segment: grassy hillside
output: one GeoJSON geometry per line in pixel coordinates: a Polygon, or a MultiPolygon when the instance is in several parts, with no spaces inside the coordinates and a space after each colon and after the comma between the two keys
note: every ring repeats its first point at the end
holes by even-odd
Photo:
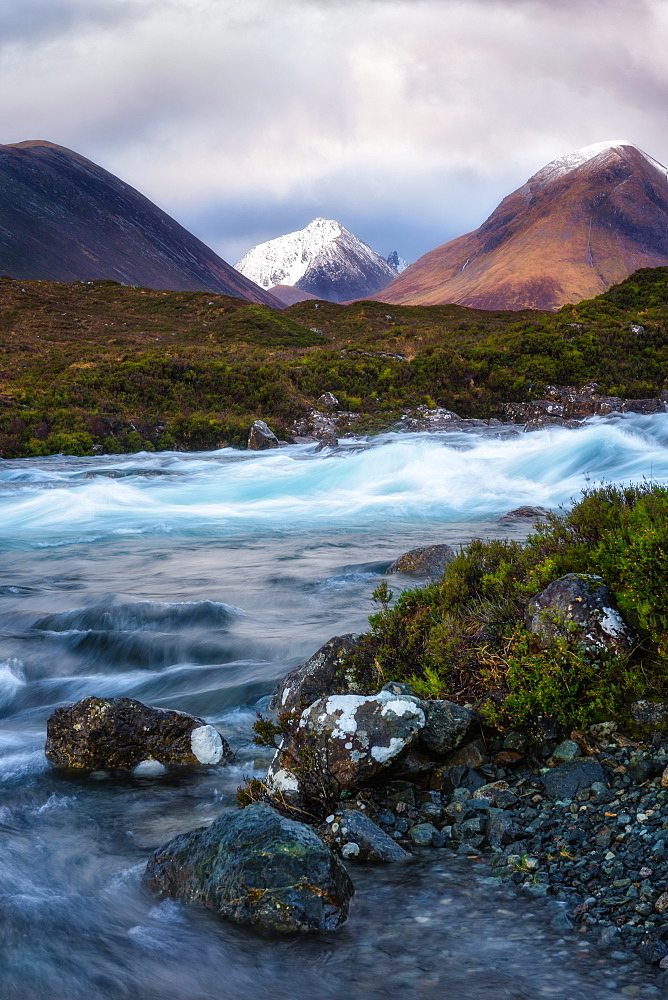
{"type": "Polygon", "coordinates": [[[502,402],[539,398],[546,384],[577,384],[594,378],[606,393],[638,398],[653,396],[668,386],[668,268],[643,269],[599,298],[564,308],[558,313],[481,311],[456,306],[402,307],[368,301],[348,306],[306,301],[281,312],[208,293],[177,293],[127,287],[108,281],[64,284],[0,279],[0,456],[9,457],[66,452],[87,455],[96,446],[110,453],[155,448],[204,448],[244,444],[251,420],[263,416],[280,436],[288,437],[290,425],[325,391],[335,392],[344,408],[362,413],[361,430],[388,427],[404,410],[421,404],[446,406],[465,416],[499,416],[502,402]]]}

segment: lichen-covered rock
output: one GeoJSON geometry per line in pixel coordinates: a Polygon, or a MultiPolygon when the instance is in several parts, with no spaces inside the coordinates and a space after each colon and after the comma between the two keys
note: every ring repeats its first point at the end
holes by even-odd
{"type": "Polygon", "coordinates": [[[381,772],[387,769],[414,743],[426,720],[423,704],[418,698],[406,695],[395,695],[387,690],[372,696],[352,695],[335,695],[318,700],[303,712],[296,732],[277,752],[269,770],[268,782],[275,790],[290,793],[300,790],[300,771],[304,765],[303,752],[300,758],[300,740],[308,739],[311,761],[315,758],[321,771],[328,781],[336,783],[342,790],[356,790],[365,786],[381,772]]]}
{"type": "Polygon", "coordinates": [[[455,703],[444,700],[425,701],[426,723],[420,734],[420,743],[434,759],[439,759],[447,756],[463,743],[479,725],[480,720],[477,713],[455,703]]]}
{"type": "Polygon", "coordinates": [[[266,804],[254,804],[239,812],[225,813],[209,827],[179,836],[153,853],[147,864],[145,881],[150,891],[202,905],[223,918],[259,929],[282,933],[331,931],[345,921],[353,887],[345,868],[334,854],[308,826],[284,817],[266,804]]]}
{"type": "Polygon", "coordinates": [[[577,627],[581,644],[589,648],[597,648],[619,655],[627,655],[633,647],[635,638],[630,628],[623,622],[611,590],[601,577],[592,575],[568,574],[552,583],[529,602],[526,614],[526,623],[529,630],[549,641],[572,635],[573,626],[577,627]]]}
{"type": "Polygon", "coordinates": [[[398,573],[420,575],[432,577],[438,577],[442,575],[449,564],[455,557],[455,553],[451,546],[444,544],[439,544],[430,546],[415,548],[405,553],[392,563],[386,572],[390,574],[398,573]]]}
{"type": "Polygon", "coordinates": [[[357,693],[353,679],[346,676],[343,670],[343,661],[346,654],[355,647],[359,639],[358,635],[351,633],[333,637],[305,662],[286,675],[279,684],[270,704],[270,709],[277,712],[303,711],[319,698],[332,694],[357,693]]]}
{"type": "Polygon", "coordinates": [[[665,702],[655,701],[641,700],[633,703],[630,707],[630,712],[632,717],[635,722],[641,725],[665,725],[668,721],[668,706],[665,702]]]}
{"type": "Polygon", "coordinates": [[[327,391],[318,398],[315,405],[318,410],[335,410],[340,408],[340,403],[337,397],[329,391],[327,391]]]}
{"type": "Polygon", "coordinates": [[[229,746],[216,729],[201,719],[182,712],[153,708],[133,699],[88,697],[73,705],[56,709],[47,721],[46,756],[53,765],[67,768],[126,770],[142,765],[139,773],[147,773],[146,761],[181,765],[218,764],[232,757],[229,746]]]}
{"type": "Polygon", "coordinates": [[[264,421],[259,419],[254,421],[250,428],[247,447],[251,450],[265,450],[279,447],[279,443],[277,437],[264,421]]]}
{"type": "Polygon", "coordinates": [[[409,860],[412,856],[400,846],[382,830],[363,812],[358,809],[348,808],[336,812],[327,817],[320,829],[323,840],[349,861],[366,862],[391,862],[409,860]]]}

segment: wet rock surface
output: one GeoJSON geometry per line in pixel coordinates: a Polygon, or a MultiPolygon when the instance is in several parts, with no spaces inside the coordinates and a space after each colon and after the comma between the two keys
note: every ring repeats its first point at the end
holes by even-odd
{"type": "Polygon", "coordinates": [[[641,399],[624,399],[620,397],[607,396],[597,393],[600,386],[595,383],[590,383],[579,388],[568,386],[551,386],[547,388],[546,398],[527,402],[507,403],[503,405],[504,415],[514,422],[525,424],[525,429],[538,429],[547,425],[577,426],[581,422],[591,416],[608,416],[614,413],[641,413],[646,414],[663,413],[666,409],[666,403],[663,398],[641,399]]]}
{"type": "Polygon", "coordinates": [[[179,836],[155,852],[147,864],[145,882],[150,891],[202,905],[224,918],[259,929],[282,933],[331,931],[345,921],[353,889],[349,876],[340,861],[307,825],[285,818],[265,804],[254,804],[239,812],[224,814],[209,827],[179,836]]]}
{"type": "Polygon", "coordinates": [[[229,746],[215,728],[201,719],[182,712],[153,708],[131,698],[104,698],[88,697],[70,706],[57,708],[47,720],[46,757],[54,766],[90,770],[128,770],[150,762],[165,765],[223,764],[232,757],[229,746]]]}
{"type": "Polygon", "coordinates": [[[360,809],[344,808],[328,816],[319,831],[325,843],[332,847],[348,861],[369,862],[390,862],[410,860],[411,854],[399,845],[360,809]]]}
{"type": "Polygon", "coordinates": [[[540,506],[523,505],[508,512],[499,518],[499,522],[509,522],[538,520],[546,517],[550,512],[547,508],[540,506]]]}
{"type": "Polygon", "coordinates": [[[247,447],[251,450],[265,450],[279,447],[279,442],[275,434],[263,420],[255,420],[250,428],[247,447]]]}
{"type": "Polygon", "coordinates": [[[343,661],[346,654],[356,646],[359,638],[354,632],[340,636],[335,636],[326,643],[311,657],[284,677],[280,682],[269,706],[272,711],[283,712],[302,711],[320,697],[330,694],[357,693],[353,681],[343,673],[343,661]]]}
{"type": "Polygon", "coordinates": [[[455,557],[455,552],[450,545],[443,544],[415,548],[403,554],[388,567],[387,574],[401,573],[435,577],[440,577],[455,557]]]}
{"type": "Polygon", "coordinates": [[[635,637],[620,615],[614,596],[602,578],[591,575],[569,574],[552,583],[529,601],[526,616],[527,628],[547,641],[570,636],[574,625],[578,630],[578,641],[584,646],[598,648],[619,655],[627,655],[633,648],[635,637]]]}

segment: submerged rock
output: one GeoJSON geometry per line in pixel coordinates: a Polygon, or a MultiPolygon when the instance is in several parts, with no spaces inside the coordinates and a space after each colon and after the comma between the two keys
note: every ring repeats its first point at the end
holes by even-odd
{"type": "Polygon", "coordinates": [[[148,773],[147,762],[182,765],[218,764],[232,757],[229,746],[215,728],[201,719],[182,712],[153,708],[133,699],[88,697],[73,705],[56,709],[47,722],[46,756],[55,766],[93,770],[109,769],[128,770],[141,765],[139,773],[148,773]]]}
{"type": "Polygon", "coordinates": [[[247,447],[251,450],[265,450],[279,447],[279,442],[275,434],[268,426],[265,421],[259,419],[254,421],[250,428],[247,447]]]}
{"type": "Polygon", "coordinates": [[[363,812],[358,809],[348,808],[329,815],[321,828],[323,840],[333,847],[349,861],[366,862],[391,862],[408,860],[412,856],[400,846],[363,812]]]}
{"type": "Polygon", "coordinates": [[[307,825],[285,818],[266,804],[252,804],[242,811],[224,814],[209,827],[179,836],[153,853],[147,864],[145,882],[151,891],[201,905],[222,917],[252,927],[281,933],[331,931],[345,921],[354,889],[346,870],[336,856],[307,825]]]}
{"type": "Polygon", "coordinates": [[[455,553],[451,546],[444,544],[438,544],[430,546],[415,548],[403,554],[388,567],[387,574],[402,573],[437,577],[442,575],[449,564],[455,557],[455,553]]]}
{"type": "Polygon", "coordinates": [[[399,695],[383,690],[377,696],[335,695],[320,699],[303,712],[296,732],[276,754],[269,771],[268,780],[272,786],[283,792],[297,792],[305,780],[299,775],[305,765],[300,745],[303,740],[308,740],[309,768],[318,767],[327,783],[336,783],[341,790],[358,790],[395,762],[397,758],[413,744],[426,721],[423,703],[415,696],[399,695]]]}
{"type": "Polygon", "coordinates": [[[356,646],[359,639],[358,635],[352,633],[333,637],[305,662],[286,675],[280,682],[269,706],[271,710],[278,712],[302,711],[319,698],[328,695],[355,692],[354,682],[344,675],[342,664],[346,654],[356,646]]]}
{"type": "Polygon", "coordinates": [[[531,599],[526,612],[526,623],[529,630],[549,641],[562,637],[566,638],[572,635],[573,625],[579,628],[581,645],[608,651],[617,655],[628,655],[632,650],[635,638],[621,617],[613,593],[600,576],[580,574],[569,574],[557,580],[531,599]]]}

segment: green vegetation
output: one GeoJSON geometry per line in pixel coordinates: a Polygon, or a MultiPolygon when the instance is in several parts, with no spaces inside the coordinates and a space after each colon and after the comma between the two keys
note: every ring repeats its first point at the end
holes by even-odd
{"type": "Polygon", "coordinates": [[[394,602],[385,582],[374,593],[381,610],[370,618],[371,630],[344,666],[363,684],[383,679],[409,681],[420,695],[481,703],[489,721],[502,725],[521,723],[541,712],[579,727],[606,718],[625,719],[630,701],[646,696],[668,696],[668,594],[666,587],[668,543],[668,488],[646,485],[621,489],[609,486],[587,492],[567,515],[549,515],[523,545],[512,541],[474,541],[453,560],[440,580],[404,593],[394,602]],[[529,599],[551,582],[569,573],[592,573],[602,576],[615,594],[623,617],[641,639],[631,658],[619,659],[583,646],[577,631],[548,645],[525,628],[524,616],[529,599]]]}
{"type": "Polygon", "coordinates": [[[633,398],[653,397],[668,387],[668,268],[644,269],[598,298],[556,312],[488,312],[456,306],[411,307],[363,301],[349,306],[307,301],[279,312],[224,296],[131,288],[109,281],[62,283],[0,279],[0,457],[39,455],[62,451],[78,454],[171,448],[190,449],[245,444],[251,420],[262,416],[282,438],[325,390],[336,393],[343,407],[361,413],[360,432],[388,428],[407,408],[441,405],[468,417],[501,416],[503,403],[540,398],[548,384],[576,385],[594,379],[605,393],[633,398]]]}

